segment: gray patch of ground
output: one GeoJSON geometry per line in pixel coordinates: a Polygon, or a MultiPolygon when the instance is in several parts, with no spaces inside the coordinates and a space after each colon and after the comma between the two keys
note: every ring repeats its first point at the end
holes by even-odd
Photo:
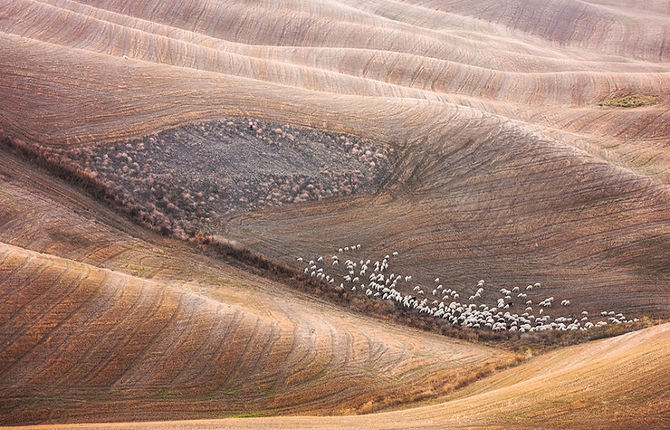
{"type": "Polygon", "coordinates": [[[257,208],[348,196],[362,192],[374,192],[390,176],[395,154],[392,148],[352,136],[263,121],[255,121],[251,129],[246,118],[189,125],[148,136],[140,140],[121,142],[89,148],[80,148],[65,154],[115,190],[124,200],[128,199],[142,208],[142,216],[152,224],[161,223],[178,233],[192,234],[195,229],[210,231],[235,214],[257,208]]]}

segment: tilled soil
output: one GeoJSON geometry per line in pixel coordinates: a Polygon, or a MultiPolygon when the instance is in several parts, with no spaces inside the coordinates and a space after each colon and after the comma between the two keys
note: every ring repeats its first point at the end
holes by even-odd
{"type": "Polygon", "coordinates": [[[88,172],[113,188],[122,199],[142,208],[142,218],[154,225],[178,235],[193,234],[197,229],[209,232],[220,228],[227,218],[241,212],[265,206],[274,206],[348,196],[359,192],[374,192],[390,175],[395,156],[393,148],[349,135],[333,133],[265,121],[254,121],[251,127],[247,118],[190,125],[161,132],[138,140],[71,150],[60,150],[59,155],[72,159],[88,172]]]}

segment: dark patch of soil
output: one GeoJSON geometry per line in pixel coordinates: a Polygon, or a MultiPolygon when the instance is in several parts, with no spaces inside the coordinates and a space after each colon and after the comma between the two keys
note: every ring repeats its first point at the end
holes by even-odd
{"type": "Polygon", "coordinates": [[[349,135],[328,132],[259,120],[250,127],[246,118],[189,125],[148,136],[140,140],[126,141],[92,147],[54,150],[58,156],[72,160],[84,171],[106,184],[128,207],[139,207],[140,218],[162,231],[185,237],[199,231],[211,232],[221,229],[227,219],[242,212],[265,206],[274,206],[348,196],[362,192],[375,192],[390,175],[396,157],[393,148],[349,135]]]}

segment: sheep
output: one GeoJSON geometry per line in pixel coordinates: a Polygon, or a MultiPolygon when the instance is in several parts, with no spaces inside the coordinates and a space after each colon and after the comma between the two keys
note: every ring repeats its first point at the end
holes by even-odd
{"type": "MultiPolygon", "coordinates": [[[[399,293],[396,289],[399,282],[410,282],[413,276],[392,273],[387,277],[382,273],[389,269],[389,254],[381,261],[375,261],[374,270],[368,277],[368,287],[363,283],[356,285],[367,273],[370,260],[361,259],[359,264],[348,259],[344,261],[343,265],[347,272],[333,276],[328,273],[327,267],[316,267],[324,259],[319,256],[317,262],[311,259],[302,272],[331,284],[338,280],[340,289],[344,289],[344,282],[352,282],[352,292],[359,291],[371,299],[381,297],[406,308],[413,308],[426,317],[430,316],[443,319],[453,325],[499,331],[508,330],[512,332],[517,331],[521,333],[550,330],[571,331],[578,330],[583,331],[608,324],[605,320],[594,324],[588,321],[588,312],[583,310],[579,318],[571,318],[557,317],[553,323],[550,315],[543,315],[544,309],[553,305],[554,297],[548,297],[541,301],[538,315],[533,315],[533,300],[525,300],[526,306],[522,315],[511,314],[509,310],[514,306],[513,294],[522,299],[527,299],[528,294],[521,291],[520,287],[514,287],[510,290],[501,287],[500,292],[503,296],[497,299],[497,306],[488,307],[485,303],[459,303],[459,292],[439,284],[440,278],[434,278],[438,285],[431,291],[433,296],[442,295],[442,301],[435,299],[429,305],[427,297],[423,297],[420,302],[411,296],[399,293]],[[353,269],[360,266],[360,276],[355,276],[358,271],[353,269]]],[[[610,324],[632,323],[637,320],[625,318],[623,314],[612,311],[603,311],[600,316],[609,317],[610,324]]],[[[468,301],[472,302],[480,298],[484,292],[484,280],[479,280],[476,292],[468,297],[468,301]]],[[[412,289],[418,296],[427,296],[421,286],[417,285],[412,289]]],[[[359,248],[360,244],[341,248],[342,252],[353,251],[359,248]]],[[[332,255],[332,266],[338,266],[340,262],[338,255],[332,255]]],[[[528,292],[539,287],[539,282],[525,287],[528,292]]],[[[560,305],[568,306],[571,302],[563,298],[560,305]]],[[[306,262],[308,258],[296,257],[297,262],[306,262]]],[[[397,256],[397,251],[392,254],[397,256]]]]}

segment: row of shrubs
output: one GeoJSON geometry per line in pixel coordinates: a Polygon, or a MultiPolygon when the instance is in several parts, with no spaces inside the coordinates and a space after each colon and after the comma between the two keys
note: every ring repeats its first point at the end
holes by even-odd
{"type": "Polygon", "coordinates": [[[100,179],[93,173],[82,168],[68,157],[54,152],[40,145],[27,143],[19,139],[10,139],[0,131],[0,142],[15,153],[46,169],[56,176],[79,186],[93,197],[104,202],[139,223],[164,236],[190,241],[207,254],[217,256],[231,262],[236,262],[247,270],[251,271],[361,313],[375,316],[383,320],[470,341],[509,342],[512,347],[517,348],[521,345],[530,345],[537,347],[559,344],[564,345],[577,343],[594,338],[614,336],[630,330],[650,325],[654,322],[648,318],[643,318],[634,326],[608,326],[587,332],[561,332],[553,331],[525,334],[483,331],[453,326],[445,320],[424,317],[414,310],[398,306],[389,301],[365,298],[331,286],[322,281],[309,277],[285,264],[274,261],[224,238],[201,231],[187,220],[172,219],[160,212],[141,206],[124,188],[109,181],[100,179]]]}
{"type": "Polygon", "coordinates": [[[179,220],[172,220],[163,214],[156,216],[138,204],[121,186],[99,178],[91,172],[80,168],[78,164],[62,153],[57,153],[41,145],[27,143],[19,139],[12,139],[0,134],[3,145],[34,164],[44,168],[56,176],[79,186],[93,197],[104,202],[139,223],[162,235],[190,241],[198,246],[205,253],[237,262],[247,270],[253,271],[306,292],[311,293],[358,312],[374,315],[384,320],[391,321],[458,338],[475,341],[483,336],[493,341],[507,338],[503,333],[484,335],[473,330],[457,328],[433,318],[424,318],[412,310],[394,306],[390,301],[372,300],[344,291],[338,291],[325,283],[305,276],[301,272],[279,262],[272,261],[265,257],[224,238],[197,230],[190,224],[187,230],[182,228],[179,220]],[[182,230],[185,234],[174,234],[175,230],[182,230]]]}
{"type": "Polygon", "coordinates": [[[54,175],[80,187],[93,197],[106,203],[137,222],[164,236],[171,236],[184,240],[194,237],[199,230],[191,222],[168,217],[165,213],[158,211],[152,203],[144,206],[134,199],[130,192],[120,185],[109,180],[98,177],[96,173],[86,169],[82,169],[79,164],[64,152],[59,152],[38,144],[30,144],[20,139],[14,139],[10,138],[0,131],[0,141],[2,145],[28,160],[33,164],[44,168],[54,175]]]}

